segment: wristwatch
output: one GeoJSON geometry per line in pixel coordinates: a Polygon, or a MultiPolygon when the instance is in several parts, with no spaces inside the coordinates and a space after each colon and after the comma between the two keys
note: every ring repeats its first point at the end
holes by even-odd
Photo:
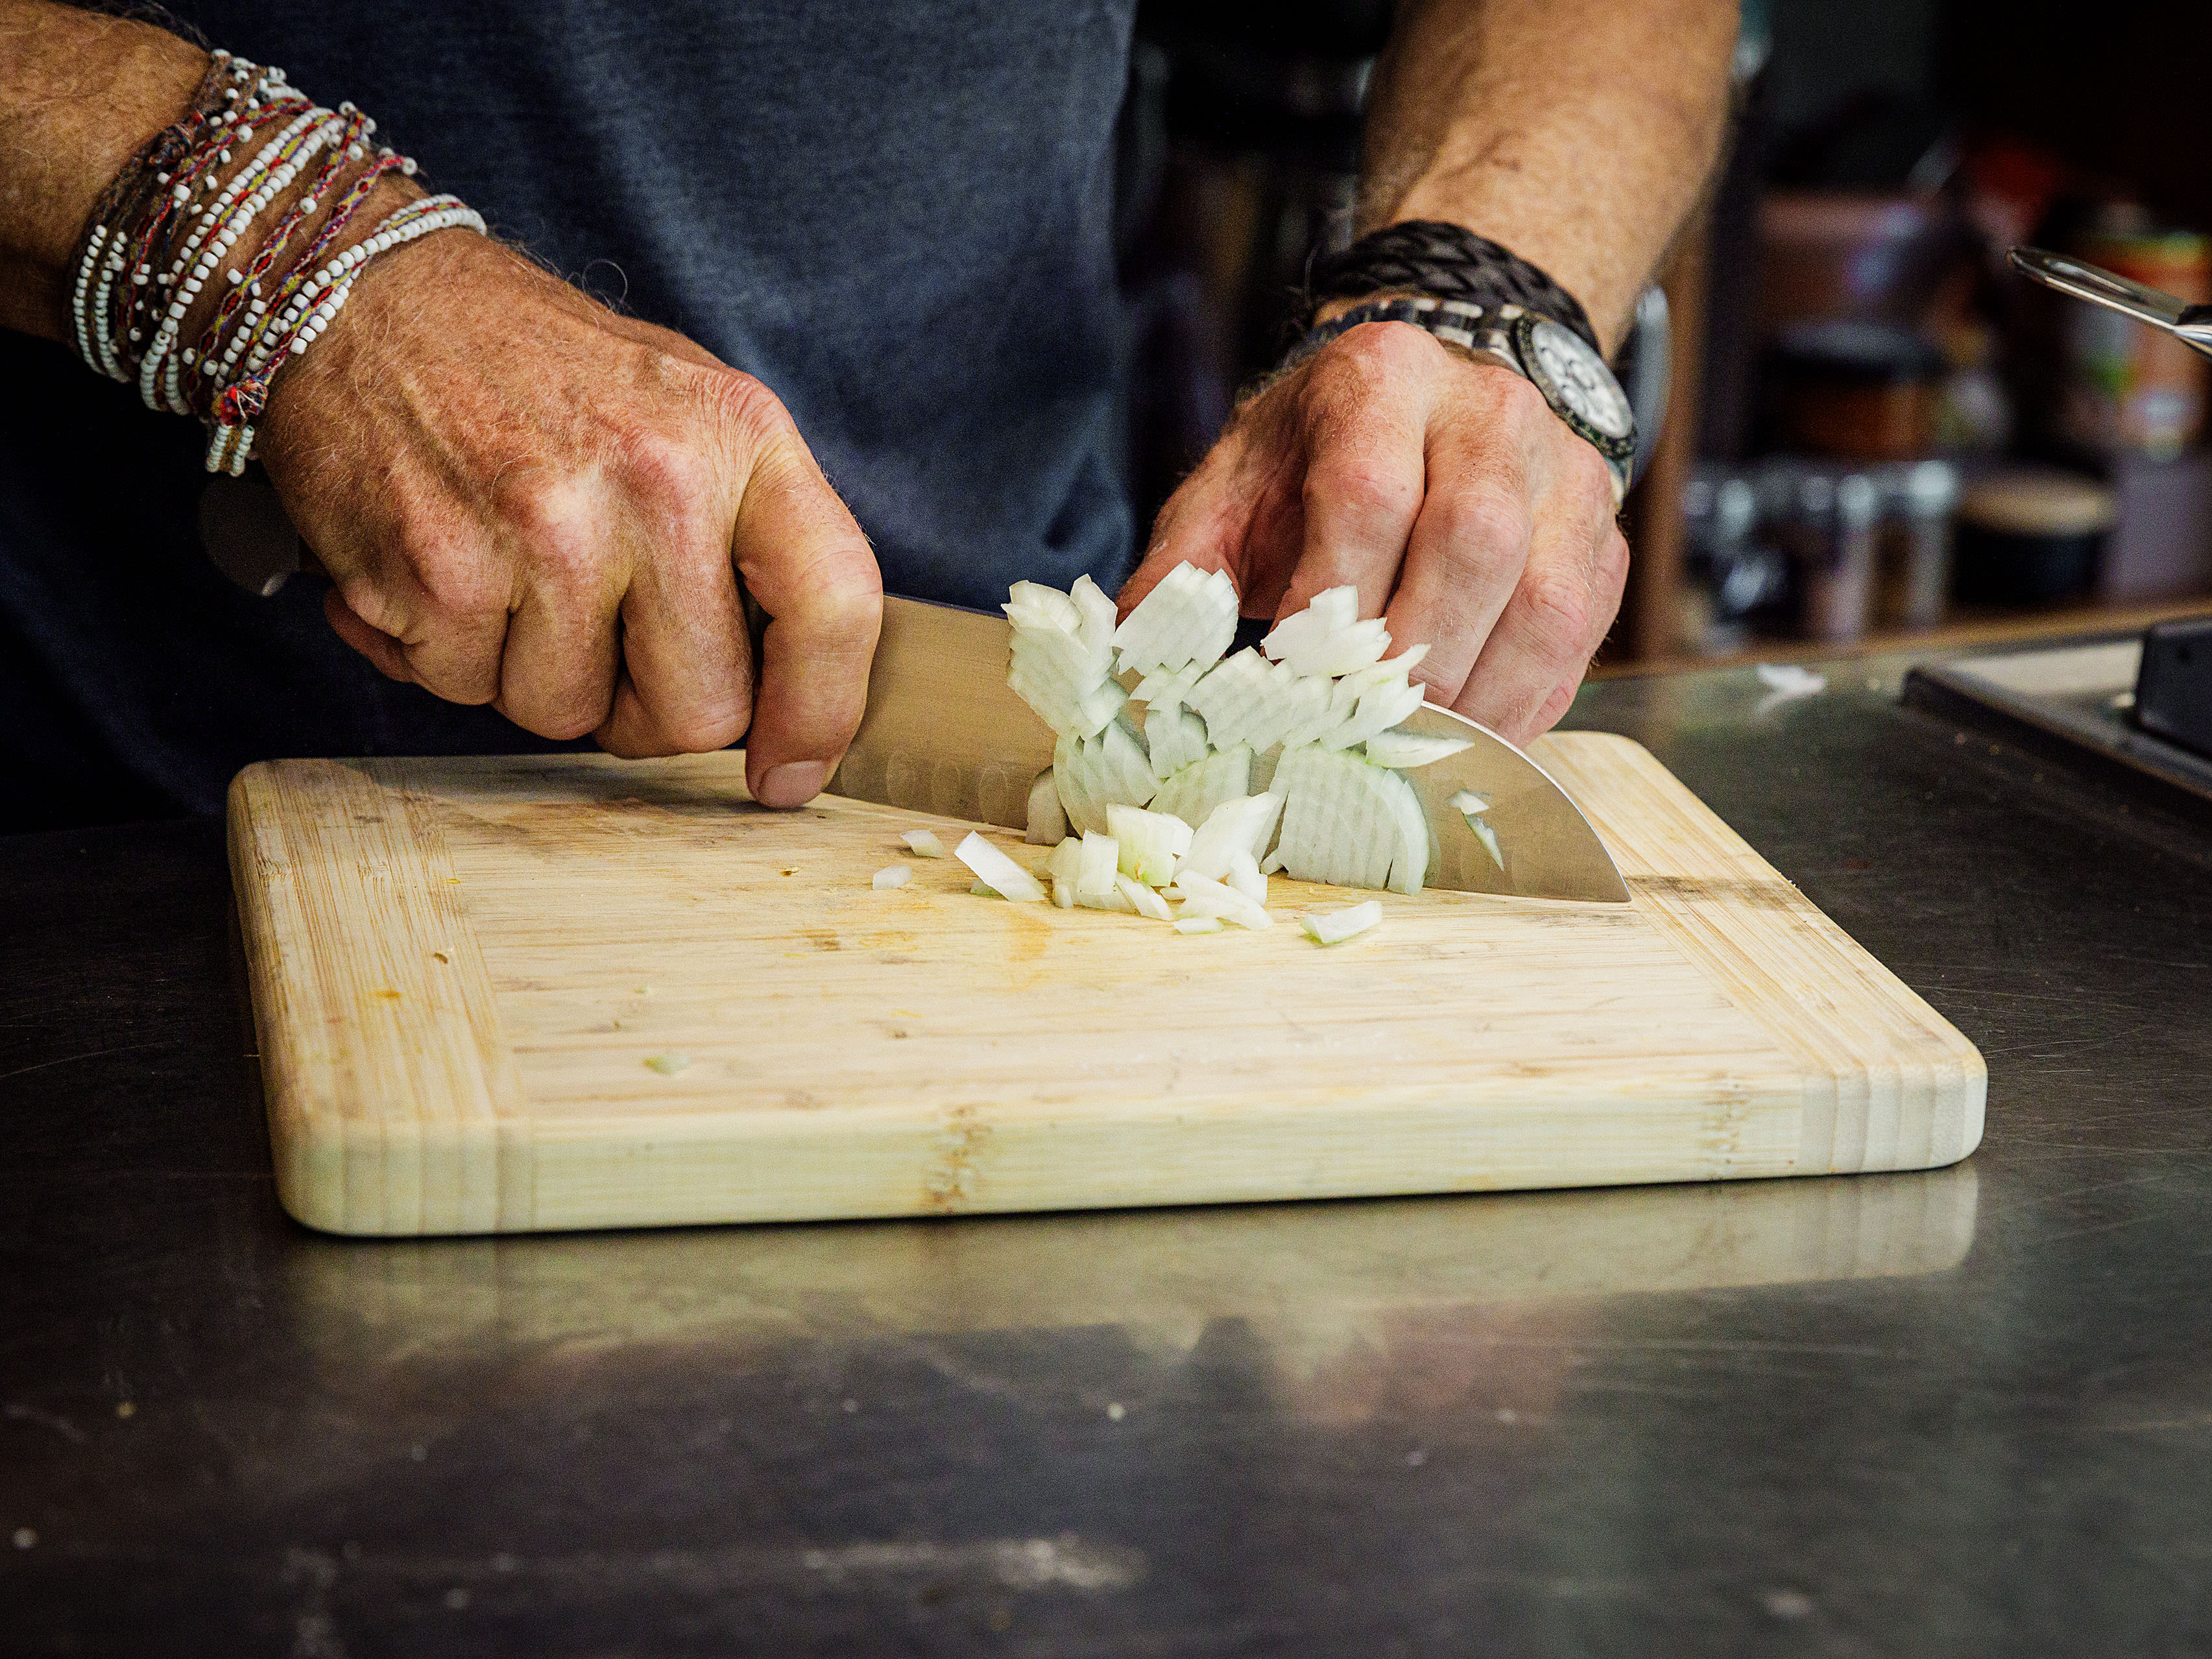
{"type": "Polygon", "coordinates": [[[1463,353],[1513,371],[1529,381],[1565,424],[1600,452],[1613,478],[1616,508],[1626,496],[1636,443],[1636,422],[1629,398],[1601,356],[1574,329],[1515,303],[1486,304],[1419,295],[1364,302],[1309,331],[1285,358],[1284,367],[1292,367],[1353,327],[1371,321],[1401,321],[1422,328],[1463,353]]]}

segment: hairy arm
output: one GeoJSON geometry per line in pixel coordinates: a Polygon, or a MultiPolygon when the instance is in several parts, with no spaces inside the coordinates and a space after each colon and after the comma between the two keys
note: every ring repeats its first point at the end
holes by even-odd
{"type": "Polygon", "coordinates": [[[207,67],[207,54],[162,30],[41,0],[0,0],[0,327],[56,340],[64,337],[64,267],[100,191],[136,152],[182,111],[207,67]]]}
{"type": "Polygon", "coordinates": [[[1733,0],[1414,0],[1403,7],[1375,79],[1364,149],[1359,231],[1417,218],[1458,222],[1499,242],[1548,272],[1583,302],[1608,354],[1620,342],[1634,303],[1695,202],[1726,131],[1728,65],[1737,33],[1733,0]]]}
{"type": "MultiPolygon", "coordinates": [[[[1217,447],[1161,512],[1146,560],[1120,597],[1126,609],[1179,562],[1230,571],[1249,615],[1285,615],[1334,586],[1356,586],[1363,617],[1386,617],[1395,646],[1431,646],[1416,673],[1434,701],[1523,740],[1557,722],[1618,611],[1629,561],[1602,460],[1511,370],[1459,357],[1412,325],[1379,321],[1353,328],[1243,404],[1217,447]]],[[[1498,242],[1545,270],[1581,301],[1608,351],[1619,343],[1636,298],[1698,195],[1725,129],[1728,65],[1737,24],[1734,0],[1406,0],[1372,91],[1358,229],[1419,218],[1457,223],[1498,242]]],[[[1357,303],[1341,300],[1323,309],[1324,320],[1357,303]]]]}

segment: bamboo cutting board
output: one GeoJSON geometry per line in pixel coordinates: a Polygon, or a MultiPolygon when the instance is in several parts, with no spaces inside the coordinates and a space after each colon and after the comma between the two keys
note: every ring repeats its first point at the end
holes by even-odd
{"type": "MultiPolygon", "coordinates": [[[[308,1225],[347,1233],[446,1233],[1154,1205],[1930,1168],[1966,1157],[1981,1136],[1986,1074],[1975,1048],[1787,884],[1638,744],[1603,734],[1556,734],[1533,751],[1586,809],[1635,894],[1631,906],[1563,905],[1431,890],[1413,900],[1385,894],[1380,929],[1324,950],[1293,926],[1191,937],[1132,916],[973,897],[963,866],[906,857],[898,831],[927,824],[951,847],[966,825],[833,797],[781,815],[749,802],[738,753],[636,763],[595,757],[266,763],[241,773],[230,794],[230,837],[281,1200],[308,1225]],[[872,872],[901,862],[915,872],[908,887],[873,890],[872,872]]],[[[1366,896],[1276,878],[1269,907],[1282,917],[1366,896]]],[[[1034,868],[1042,854],[991,830],[1034,868]]]]}

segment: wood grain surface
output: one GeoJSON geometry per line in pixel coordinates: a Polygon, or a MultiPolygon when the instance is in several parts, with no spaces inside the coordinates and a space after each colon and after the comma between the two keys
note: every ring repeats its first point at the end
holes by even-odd
{"type": "MultiPolygon", "coordinates": [[[[1211,1202],[1923,1168],[1962,1158],[1979,1139],[1985,1074],[1971,1045],[1779,877],[1636,744],[1598,734],[1559,734],[1537,746],[1613,848],[1636,898],[1630,907],[1562,905],[1437,891],[1384,900],[1379,930],[1324,950],[1292,926],[1188,938],[1133,917],[975,898],[957,863],[909,859],[898,832],[928,824],[952,846],[964,825],[836,798],[780,815],[749,802],[738,753],[635,763],[596,757],[273,763],[247,769],[232,788],[231,840],[282,1199],[308,1225],[350,1233],[462,1232],[1211,1202]],[[905,862],[908,886],[875,891],[872,872],[905,862]]],[[[1367,896],[1276,878],[1269,908],[1283,918],[1367,896]]],[[[1034,866],[1042,854],[995,830],[997,842],[1034,866]]]]}

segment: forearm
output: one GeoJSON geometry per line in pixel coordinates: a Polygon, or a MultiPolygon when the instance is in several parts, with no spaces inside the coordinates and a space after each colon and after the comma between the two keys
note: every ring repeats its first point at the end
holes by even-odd
{"type": "Polygon", "coordinates": [[[1620,343],[1637,296],[1695,203],[1723,140],[1728,108],[1728,66],[1738,26],[1734,0],[1413,0],[1402,7],[1374,85],[1365,137],[1359,231],[1415,218],[1456,222],[1500,243],[1548,273],[1581,301],[1608,353],[1620,343]]]}
{"type": "Polygon", "coordinates": [[[0,0],[0,326],[55,339],[64,331],[64,266],[102,189],[138,149],[185,109],[208,65],[205,52],[163,30],[42,0],[0,0]]]}

